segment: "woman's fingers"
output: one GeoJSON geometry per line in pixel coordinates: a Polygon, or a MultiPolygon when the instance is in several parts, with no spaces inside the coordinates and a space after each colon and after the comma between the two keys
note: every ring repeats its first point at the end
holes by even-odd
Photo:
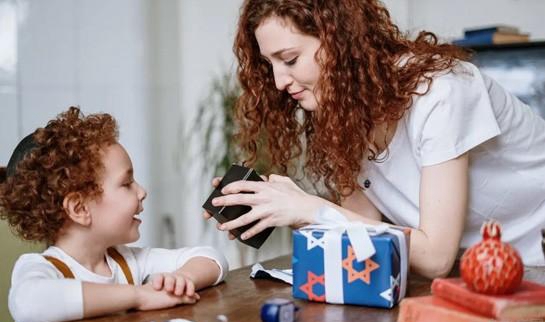
{"type": "Polygon", "coordinates": [[[214,188],[218,186],[221,181],[223,177],[214,177],[212,180],[212,185],[214,188]]]}
{"type": "Polygon", "coordinates": [[[253,206],[259,202],[258,198],[260,197],[255,194],[241,193],[237,193],[233,194],[228,194],[223,196],[217,197],[212,200],[212,205],[217,206],[215,207],[225,206],[242,205],[253,206]]]}
{"type": "Polygon", "coordinates": [[[211,218],[213,216],[207,211],[203,211],[202,215],[206,220],[211,218]]]}
{"type": "Polygon", "coordinates": [[[222,194],[236,194],[242,192],[257,192],[262,191],[267,184],[266,182],[256,181],[240,180],[228,184],[221,190],[222,194]]]}
{"type": "Polygon", "coordinates": [[[257,207],[247,213],[235,219],[225,223],[221,224],[219,229],[222,230],[229,230],[229,231],[239,227],[244,226],[253,222],[261,218],[259,214],[258,209],[257,207]]]}
{"type": "Polygon", "coordinates": [[[267,218],[261,220],[241,235],[241,239],[244,240],[248,239],[254,236],[269,227],[273,226],[267,218]]]}

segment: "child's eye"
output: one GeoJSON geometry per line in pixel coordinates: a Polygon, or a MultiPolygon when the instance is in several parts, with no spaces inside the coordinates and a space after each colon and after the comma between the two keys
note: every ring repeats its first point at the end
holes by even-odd
{"type": "Polygon", "coordinates": [[[133,181],[128,181],[130,182],[125,182],[125,183],[121,185],[124,187],[130,187],[132,185],[133,181]]]}
{"type": "Polygon", "coordinates": [[[290,66],[291,66],[295,64],[298,58],[298,56],[296,56],[296,57],[289,61],[287,61],[286,60],[285,65],[290,66]]]}

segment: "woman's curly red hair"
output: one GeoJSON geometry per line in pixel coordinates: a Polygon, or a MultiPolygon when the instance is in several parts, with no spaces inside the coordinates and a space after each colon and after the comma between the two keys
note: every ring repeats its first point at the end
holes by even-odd
{"type": "Polygon", "coordinates": [[[67,218],[63,205],[64,198],[70,193],[78,193],[83,199],[100,197],[102,191],[98,180],[103,169],[101,149],[117,142],[118,133],[116,121],[108,114],[83,115],[77,107],[70,107],[68,111],[61,114],[55,119],[50,121],[45,128],[38,128],[32,136],[36,144],[17,165],[15,174],[7,176],[4,168],[0,173],[3,180],[0,180],[0,217],[7,220],[9,224],[21,238],[31,241],[54,243],[67,218]]]}
{"type": "Polygon", "coordinates": [[[264,147],[258,146],[259,138],[264,137],[273,166],[286,173],[291,161],[303,153],[302,138],[306,139],[306,159],[305,170],[315,180],[323,179],[326,186],[333,197],[347,196],[357,189],[362,189],[357,180],[364,159],[375,159],[377,155],[370,148],[372,131],[381,123],[398,121],[412,104],[412,96],[425,94],[417,92],[417,87],[422,81],[431,86],[431,73],[451,69],[458,59],[468,59],[468,53],[460,48],[446,44],[439,44],[435,34],[422,31],[414,41],[408,40],[392,22],[387,10],[377,0],[246,0],[243,5],[234,44],[234,52],[239,62],[238,73],[242,93],[237,102],[235,114],[239,130],[237,138],[249,164],[255,163],[258,151],[264,147]],[[297,102],[285,92],[279,92],[275,86],[272,68],[261,55],[254,31],[268,17],[279,17],[290,23],[301,32],[318,38],[321,42],[322,59],[316,58],[322,72],[316,88],[320,98],[318,111],[312,113],[304,111],[302,121],[298,114],[297,102]],[[403,56],[410,58],[403,64],[398,63],[403,56]]]}

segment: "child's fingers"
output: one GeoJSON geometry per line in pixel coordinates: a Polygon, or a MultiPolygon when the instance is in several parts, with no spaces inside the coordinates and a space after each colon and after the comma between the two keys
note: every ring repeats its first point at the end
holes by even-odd
{"type": "Polygon", "coordinates": [[[186,287],[185,294],[189,296],[193,296],[198,293],[195,293],[195,288],[194,284],[190,279],[186,280],[186,287]]]}
{"type": "MultiPolygon", "coordinates": [[[[176,276],[176,284],[174,292],[175,295],[180,296],[183,294],[184,294],[184,290],[186,287],[188,283],[186,281],[184,277],[180,276],[176,276]]],[[[191,294],[186,294],[189,295],[191,294]]]]}
{"type": "Polygon", "coordinates": [[[154,289],[158,291],[162,289],[163,287],[164,277],[162,274],[158,274],[152,277],[152,283],[153,289],[154,289]]]}
{"type": "Polygon", "coordinates": [[[236,236],[229,232],[228,234],[228,238],[231,240],[237,239],[236,238],[236,236]]]}
{"type": "Polygon", "coordinates": [[[197,300],[195,298],[187,297],[189,296],[184,296],[179,299],[181,299],[181,303],[186,304],[192,304],[196,303],[197,300]]]}
{"type": "Polygon", "coordinates": [[[167,292],[171,293],[174,291],[176,282],[176,278],[170,274],[166,275],[165,274],[164,283],[164,288],[167,292]]]}
{"type": "Polygon", "coordinates": [[[188,304],[193,304],[197,302],[200,298],[201,297],[189,296],[185,295],[183,296],[182,297],[182,302],[188,304]]]}
{"type": "Polygon", "coordinates": [[[209,219],[213,216],[207,211],[203,211],[202,215],[204,218],[205,219],[209,219]]]}

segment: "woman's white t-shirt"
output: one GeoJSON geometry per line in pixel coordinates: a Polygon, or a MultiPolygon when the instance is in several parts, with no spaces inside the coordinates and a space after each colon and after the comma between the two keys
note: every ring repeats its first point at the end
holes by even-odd
{"type": "MultiPolygon", "coordinates": [[[[112,276],[102,276],[90,271],[58,247],[51,246],[41,254],[34,253],[22,255],[17,261],[13,269],[11,287],[9,293],[9,309],[15,321],[25,322],[40,321],[62,321],[79,319],[83,318],[83,299],[82,282],[88,282],[106,284],[128,284],[127,280],[118,263],[107,254],[107,262],[112,272],[112,276]],[[55,257],[65,263],[74,275],[76,279],[66,279],[43,255],[55,257]]],[[[228,264],[224,256],[211,247],[189,247],[177,249],[145,248],[122,246],[115,246],[129,266],[135,285],[141,285],[145,278],[151,274],[165,272],[172,272],[179,268],[192,258],[197,257],[207,257],[216,262],[220,269],[220,273],[215,283],[221,282],[225,277],[228,271],[228,264]]]]}
{"type": "MultiPolygon", "coordinates": [[[[486,219],[495,219],[502,224],[502,240],[511,243],[520,253],[525,265],[545,265],[544,256],[541,249],[541,229],[545,227],[545,121],[534,113],[529,107],[507,92],[497,83],[479,71],[474,65],[461,61],[453,71],[436,75],[428,93],[422,96],[414,96],[412,106],[398,123],[396,131],[387,151],[380,156],[386,158],[381,162],[366,162],[359,178],[361,186],[366,179],[370,180],[371,186],[363,192],[382,213],[396,224],[415,228],[419,226],[419,190],[422,168],[451,160],[467,152],[469,156],[469,207],[461,247],[469,247],[481,240],[480,227],[486,219]]],[[[418,92],[425,92],[426,86],[422,85],[418,92]]]]}

